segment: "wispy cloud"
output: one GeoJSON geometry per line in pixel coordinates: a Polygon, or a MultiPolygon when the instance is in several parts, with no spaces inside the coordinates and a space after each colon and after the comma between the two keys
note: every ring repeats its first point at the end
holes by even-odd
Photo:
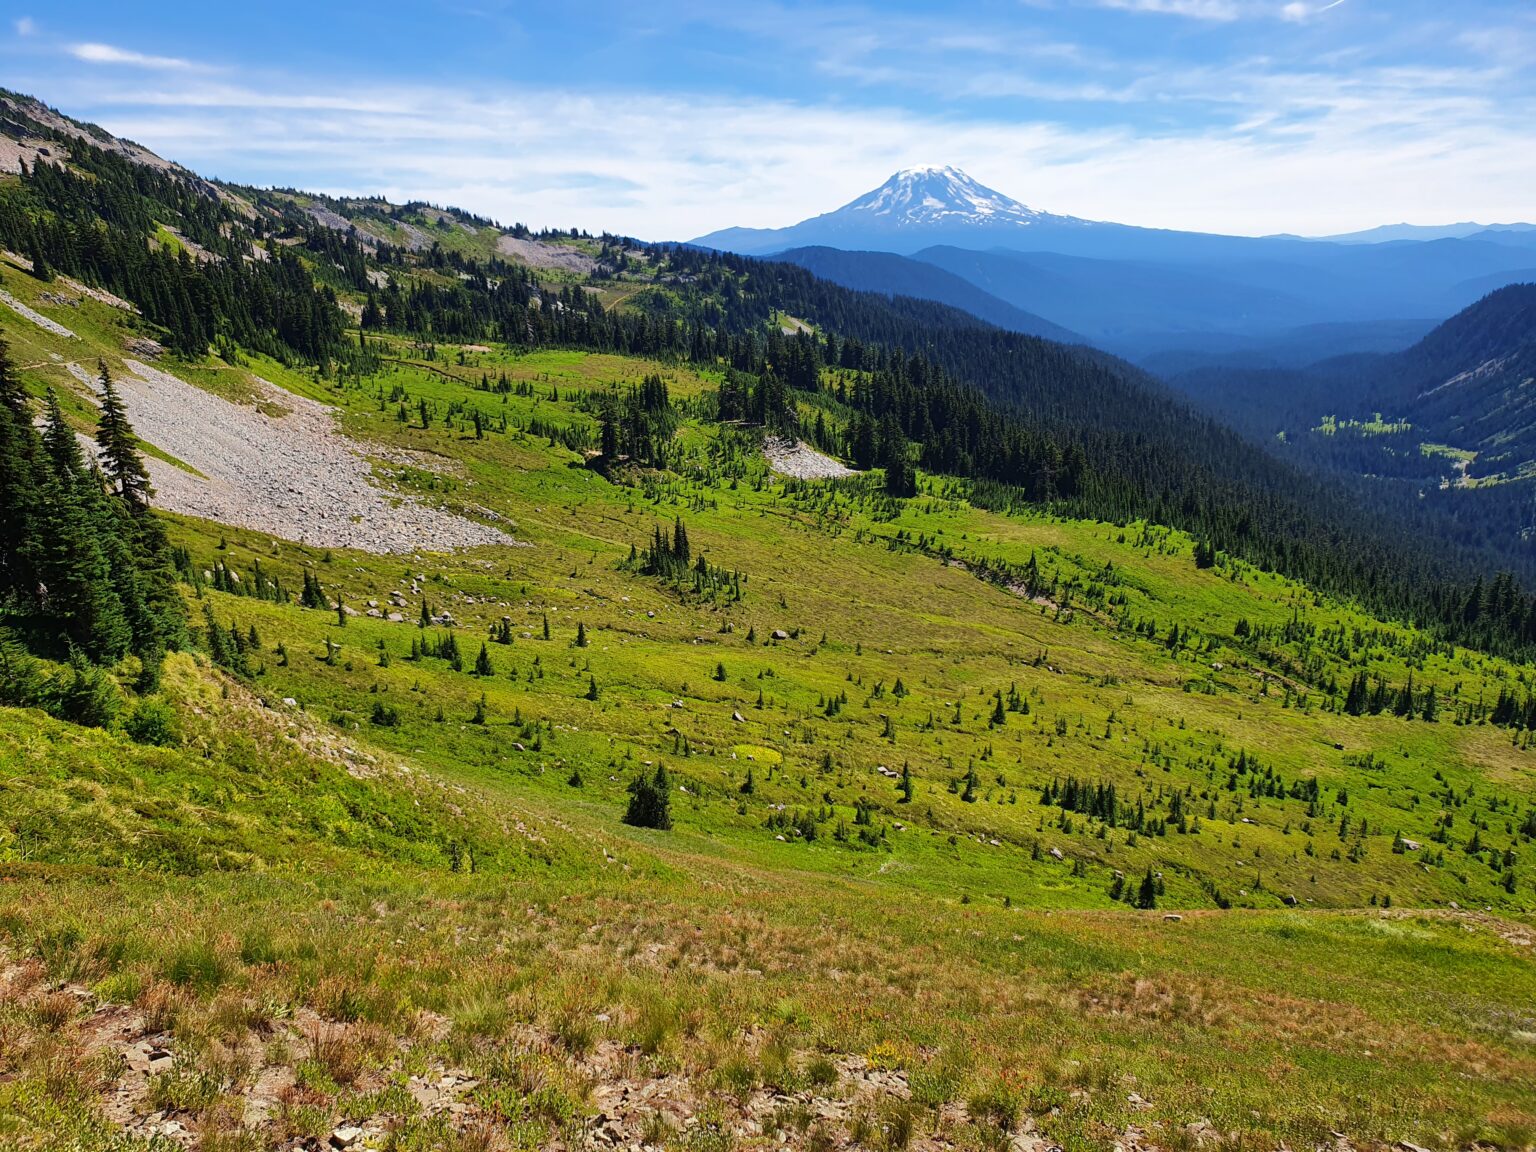
{"type": "Polygon", "coordinates": [[[28,37],[34,35],[37,30],[37,25],[34,19],[28,16],[23,16],[18,18],[14,22],[14,29],[17,35],[21,37],[28,37]]]}
{"type": "Polygon", "coordinates": [[[1331,2],[1307,2],[1307,0],[1292,0],[1280,9],[1280,17],[1289,22],[1300,23],[1342,6],[1347,0],[1331,0],[1331,2]]]}
{"type": "Polygon", "coordinates": [[[1271,71],[1249,60],[1187,78],[1191,93],[1225,86],[1249,115],[1229,125],[1149,134],[1110,124],[1085,129],[1043,122],[921,114],[895,108],[835,108],[756,98],[684,97],[635,92],[505,88],[469,97],[461,89],[391,84],[307,88],[291,77],[225,83],[173,72],[151,87],[76,82],[52,99],[199,170],[234,179],[458,204],[510,222],[607,228],[651,238],[684,238],[728,224],[786,224],[851,199],[901,166],[938,157],[1039,208],[1141,224],[1239,232],[1342,231],[1384,220],[1528,216],[1532,171],[1525,120],[1473,85],[1474,75],[1450,69],[1383,69],[1348,75],[1271,71]],[[1469,202],[1467,172],[1477,172],[1477,201],[1469,202]]]}
{"type": "Polygon", "coordinates": [[[72,45],[69,50],[70,55],[79,60],[90,64],[122,65],[159,70],[193,70],[199,67],[190,61],[179,58],[146,54],[103,43],[87,42],[72,45]]]}
{"type": "MultiPolygon", "coordinates": [[[[1475,28],[1422,0],[1429,17],[1406,21],[1362,0],[1308,0],[1306,21],[1285,22],[1285,0],[1112,0],[1033,0],[1026,9],[990,10],[961,27],[940,12],[764,0],[750,7],[689,8],[691,43],[710,80],[679,69],[577,85],[559,73],[518,83],[480,73],[415,84],[404,66],[339,70],[215,67],[113,47],[38,43],[8,62],[8,83],[44,97],[210,175],[338,193],[376,193],[456,204],[513,222],[612,229],[649,238],[683,238],[729,224],[783,225],[852,199],[902,166],[947,161],[1041,209],[1156,226],[1240,232],[1340,232],[1398,219],[1529,218],[1536,159],[1529,145],[1536,98],[1523,47],[1536,38],[1536,22],[1517,9],[1475,28]],[[1146,35],[1126,6],[1192,22],[1177,35],[1146,35]]],[[[655,27],[677,27],[669,0],[659,0],[655,27]]],[[[646,41],[641,54],[658,55],[672,43],[646,41]]]]}
{"type": "Polygon", "coordinates": [[[1203,20],[1226,22],[1236,20],[1244,14],[1243,6],[1234,0],[1094,0],[1098,7],[1134,12],[1173,15],[1203,20]]]}

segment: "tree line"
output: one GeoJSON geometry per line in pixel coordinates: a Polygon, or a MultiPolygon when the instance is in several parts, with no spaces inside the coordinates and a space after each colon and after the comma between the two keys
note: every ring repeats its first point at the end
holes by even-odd
{"type": "MultiPolygon", "coordinates": [[[[81,665],[110,666],[129,656],[137,657],[139,690],[154,690],[166,650],[180,646],[186,639],[185,611],[177,588],[175,560],[163,529],[150,507],[150,480],[116,386],[104,366],[99,376],[99,410],[93,458],[88,459],[52,391],[45,397],[43,429],[35,427],[30,400],[19,382],[4,341],[0,339],[0,620],[6,636],[19,637],[29,651],[81,665]]],[[[9,704],[50,704],[46,688],[20,654],[11,653],[4,682],[9,704]]]]}

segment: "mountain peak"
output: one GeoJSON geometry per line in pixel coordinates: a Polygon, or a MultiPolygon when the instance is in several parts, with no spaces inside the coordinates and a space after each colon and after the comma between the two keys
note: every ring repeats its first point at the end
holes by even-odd
{"type": "Polygon", "coordinates": [[[899,227],[963,224],[1029,223],[1041,218],[1043,214],[978,182],[959,169],[946,165],[923,165],[901,169],[880,186],[839,209],[839,214],[858,214],[879,218],[883,224],[899,227]]]}

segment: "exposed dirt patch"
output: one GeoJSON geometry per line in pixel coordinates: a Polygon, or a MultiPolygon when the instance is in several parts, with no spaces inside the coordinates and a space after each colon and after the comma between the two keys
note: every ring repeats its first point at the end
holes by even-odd
{"type": "MultiPolygon", "coordinates": [[[[0,998],[52,1022],[54,1034],[77,1066],[108,1070],[96,1081],[96,1106],[108,1127],[163,1149],[252,1145],[277,1149],[378,1149],[408,1126],[493,1152],[517,1147],[503,1130],[510,1086],[534,1101],[561,1087],[576,1114],[546,1129],[545,1147],[589,1150],[675,1147],[812,1148],[906,1147],[927,1152],[990,1136],[989,1146],[1016,1152],[1045,1152],[1050,1146],[1026,1115],[1011,1125],[971,1116],[965,1104],[950,1101],[930,1110],[914,1105],[904,1072],[871,1067],[858,1055],[823,1059],[813,1088],[744,1082],[723,1092],[682,1071],[660,1068],[637,1048],[604,1038],[582,1057],[569,1054],[555,1037],[530,1026],[518,1027],[495,1044],[491,1078],[448,1061],[443,1041],[452,1030],[449,1020],[420,1011],[405,1035],[390,1035],[370,1025],[329,1019],[304,1006],[275,1019],[250,1002],[230,1005],[252,1022],[199,1044],[184,1038],[170,1025],[185,997],[167,984],[150,984],[132,1006],[102,1001],[80,984],[48,984],[36,962],[0,964],[0,998]],[[316,1069],[346,1088],[345,1094],[316,1087],[316,1069]]],[[[743,1037],[748,1050],[757,1049],[755,1037],[743,1037]]]]}

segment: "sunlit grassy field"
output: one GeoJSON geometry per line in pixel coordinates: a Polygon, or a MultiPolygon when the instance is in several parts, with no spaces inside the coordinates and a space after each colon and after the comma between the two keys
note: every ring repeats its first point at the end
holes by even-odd
{"type": "MultiPolygon", "coordinates": [[[[1529,681],[1528,669],[1440,644],[1228,559],[1199,570],[1189,538],[1149,524],[1111,525],[978,509],[963,486],[925,476],[917,499],[889,501],[876,478],[794,483],[770,473],[753,434],[699,419],[717,379],[672,365],[566,351],[529,355],[381,342],[382,372],[340,385],[270,363],[170,365],[183,378],[240,401],[251,373],[339,407],[341,428],[378,451],[380,477],[418,499],[500,522],[517,543],[450,555],[386,556],[313,548],[196,520],[169,517],[200,578],[188,605],[241,636],[250,676],[231,678],[198,653],[173,656],[161,695],[174,723],[163,748],[9,709],[0,719],[0,1147],[285,1146],[383,1115],[364,1143],[407,1148],[590,1144],[606,1115],[628,1123],[624,1142],[698,1147],[801,1145],[1323,1146],[1331,1143],[1529,1146],[1536,1121],[1534,850],[1519,829],[1534,803],[1530,753],[1504,729],[1461,721],[1467,707],[1529,681]],[[586,396],[661,373],[684,419],[666,469],[605,479],[585,461],[595,427],[586,396]],[[116,1049],[99,1035],[119,1008],[176,1054],[127,1111],[172,1118],[184,1132],[157,1135],[115,1113],[116,1049]],[[738,576],[740,600],[642,575],[629,557],[680,521],[707,564],[738,576]],[[1344,715],[1335,694],[1359,670],[1438,692],[1438,720],[1344,715]],[[250,588],[256,567],[295,595],[307,571],[356,615],[215,590],[219,565],[250,588]],[[624,826],[629,784],[661,763],[671,772],[672,831],[624,826]],[[411,1076],[462,1070],[461,1111],[434,1110],[411,1095],[411,1076]],[[1116,792],[1117,820],[1042,799],[1069,780],[1116,792]],[[979,573],[1033,558],[1054,589],[1031,600],[979,573]],[[1146,879],[1156,908],[1128,905],[1146,879]],[[429,653],[452,635],[459,660],[429,653]]],[[[81,340],[7,326],[28,385],[79,388],[63,364],[122,357],[122,316],[99,304],[49,310],[81,340]]]]}

